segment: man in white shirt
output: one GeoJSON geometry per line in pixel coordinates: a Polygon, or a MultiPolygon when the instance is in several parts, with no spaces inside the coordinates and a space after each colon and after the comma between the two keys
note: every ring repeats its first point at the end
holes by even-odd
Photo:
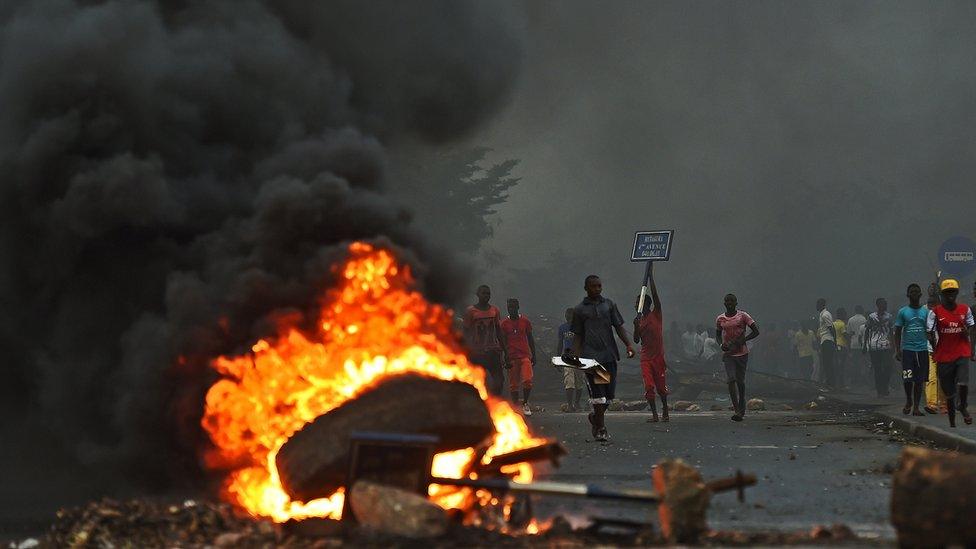
{"type": "Polygon", "coordinates": [[[821,298],[817,300],[816,307],[819,314],[819,318],[817,334],[820,347],[821,369],[826,385],[832,388],[836,386],[836,372],[834,366],[834,355],[837,349],[836,340],[836,334],[832,316],[826,307],[826,299],[821,298]]]}
{"type": "Polygon", "coordinates": [[[870,314],[867,321],[862,339],[862,352],[867,352],[870,358],[871,366],[874,373],[875,389],[879,397],[888,397],[891,372],[893,367],[894,355],[890,341],[890,336],[893,330],[893,322],[891,314],[887,312],[887,300],[879,297],[876,301],[877,311],[870,314]]]}
{"type": "Polygon", "coordinates": [[[703,340],[699,334],[694,329],[691,323],[687,323],[686,330],[681,336],[682,344],[682,349],[686,358],[693,360],[699,360],[702,354],[703,340]]]}
{"type": "Polygon", "coordinates": [[[848,367],[851,373],[847,376],[850,381],[856,380],[868,386],[872,386],[867,379],[866,374],[868,369],[864,354],[858,351],[864,346],[863,337],[867,320],[862,306],[858,305],[855,308],[855,314],[847,320],[845,331],[848,337],[849,346],[848,367]]]}

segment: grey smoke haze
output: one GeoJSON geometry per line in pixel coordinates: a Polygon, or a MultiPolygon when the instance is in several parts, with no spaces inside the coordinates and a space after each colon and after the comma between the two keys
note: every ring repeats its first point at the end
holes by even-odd
{"type": "Polygon", "coordinates": [[[495,148],[497,158],[520,158],[517,174],[523,180],[497,215],[495,235],[485,246],[508,257],[484,276],[499,296],[519,295],[526,311],[556,314],[582,297],[582,278],[591,271],[604,276],[605,293],[630,307],[642,270],[626,261],[634,230],[675,227],[677,234],[672,260],[657,270],[671,318],[707,322],[722,310],[722,295],[732,290],[760,322],[813,315],[815,298],[827,297],[829,307],[872,306],[876,295],[901,300],[908,282],[929,280],[939,243],[953,234],[975,236],[976,101],[976,6],[967,2],[681,2],[532,2],[525,61],[513,105],[470,142],[495,148]],[[569,251],[565,269],[545,268],[534,277],[510,276],[507,269],[536,269],[559,247],[569,251]]]}
{"type": "Polygon", "coordinates": [[[311,312],[347,242],[356,239],[382,240],[396,246],[418,269],[428,294],[449,301],[466,284],[463,271],[410,228],[404,208],[383,194],[389,185],[383,143],[402,136],[442,143],[465,134],[504,104],[519,66],[520,36],[505,10],[459,1],[399,2],[169,2],[34,0],[4,3],[0,16],[0,195],[4,210],[0,218],[0,355],[6,374],[2,388],[10,422],[29,414],[61,436],[63,446],[84,463],[112,463],[153,477],[171,461],[193,461],[202,392],[209,382],[206,358],[243,349],[272,326],[268,319],[285,312],[311,312]]]}

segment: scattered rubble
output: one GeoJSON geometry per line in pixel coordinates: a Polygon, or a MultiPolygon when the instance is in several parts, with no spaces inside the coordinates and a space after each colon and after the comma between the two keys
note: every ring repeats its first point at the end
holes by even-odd
{"type": "Polygon", "coordinates": [[[180,505],[137,500],[123,502],[105,499],[80,507],[58,511],[55,521],[44,540],[43,546],[52,547],[178,547],[211,545],[238,546],[283,545],[282,530],[271,522],[252,518],[223,503],[187,501],[180,505]]]}
{"type": "Polygon", "coordinates": [[[677,411],[687,411],[689,407],[693,406],[694,404],[693,402],[685,400],[679,400],[673,404],[672,410],[677,411]]]}
{"type": "Polygon", "coordinates": [[[755,532],[733,531],[711,531],[702,538],[702,542],[706,545],[729,546],[755,546],[808,545],[812,544],[829,545],[859,541],[856,535],[848,526],[841,524],[836,524],[829,526],[817,526],[806,532],[755,532]]]}
{"type": "Polygon", "coordinates": [[[818,402],[811,401],[804,405],[803,408],[807,410],[814,410],[818,408],[820,406],[816,403],[818,402]]]}
{"type": "Polygon", "coordinates": [[[625,411],[641,411],[648,408],[648,402],[645,400],[634,400],[623,403],[623,407],[625,411]]]}
{"type": "Polygon", "coordinates": [[[765,410],[765,403],[762,399],[754,398],[747,401],[746,405],[746,409],[750,411],[761,411],[765,410]]]}
{"type": "MultiPolygon", "coordinates": [[[[224,503],[189,501],[181,505],[143,501],[122,502],[103,500],[82,507],[60,511],[48,534],[40,539],[26,539],[12,546],[17,548],[104,547],[242,547],[323,548],[338,547],[421,547],[428,549],[480,546],[505,547],[549,547],[570,548],[600,545],[637,546],[664,545],[667,541],[648,524],[627,524],[599,518],[581,522],[558,516],[550,520],[548,528],[541,526],[539,535],[527,535],[523,532],[507,533],[451,523],[441,536],[424,541],[383,533],[361,526],[343,528],[337,520],[312,519],[279,525],[247,516],[224,503]]],[[[858,540],[844,524],[795,532],[757,531],[701,531],[698,543],[709,546],[803,545],[816,544],[826,545],[858,540]]],[[[692,494],[697,494],[697,483],[693,482],[692,494]]]]}
{"type": "Polygon", "coordinates": [[[710,406],[710,411],[721,411],[725,410],[725,407],[721,405],[717,404],[714,404],[710,406]]]}
{"type": "Polygon", "coordinates": [[[353,514],[358,523],[364,527],[380,533],[415,539],[435,538],[445,534],[448,526],[448,517],[445,510],[425,497],[396,488],[364,480],[360,480],[353,485],[350,495],[350,503],[353,514]]]}

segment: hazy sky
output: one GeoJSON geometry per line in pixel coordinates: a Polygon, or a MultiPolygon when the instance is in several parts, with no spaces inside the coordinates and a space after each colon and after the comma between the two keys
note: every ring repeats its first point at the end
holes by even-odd
{"type": "MultiPolygon", "coordinates": [[[[604,275],[608,295],[630,304],[642,270],[627,261],[634,230],[672,228],[677,231],[672,261],[657,270],[673,318],[707,321],[720,311],[724,292],[737,292],[743,308],[770,319],[812,314],[816,297],[825,296],[831,306],[871,305],[880,294],[900,301],[908,282],[929,278],[940,242],[952,235],[976,236],[974,131],[976,117],[976,5],[965,2],[681,2],[534,2],[528,6],[527,40],[520,78],[511,104],[469,142],[494,147],[498,158],[519,157],[522,182],[497,215],[495,237],[485,245],[507,256],[500,268],[536,266],[559,246],[589,258],[588,270],[604,275]]],[[[545,282],[555,289],[552,302],[570,304],[580,298],[583,272],[568,272],[564,279],[545,282]]],[[[520,294],[540,282],[520,280],[499,289],[505,294],[520,294]]]]}

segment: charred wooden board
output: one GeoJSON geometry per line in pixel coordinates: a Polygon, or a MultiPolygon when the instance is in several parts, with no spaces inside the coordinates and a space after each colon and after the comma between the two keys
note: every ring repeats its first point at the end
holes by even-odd
{"type": "Polygon", "coordinates": [[[486,405],[474,387],[462,382],[446,381],[414,374],[407,374],[390,378],[307,424],[282,446],[276,458],[276,464],[284,490],[294,499],[302,501],[328,496],[345,483],[350,460],[350,434],[354,431],[378,431],[425,434],[438,436],[437,451],[450,451],[479,445],[494,433],[494,426],[486,405]]]}

